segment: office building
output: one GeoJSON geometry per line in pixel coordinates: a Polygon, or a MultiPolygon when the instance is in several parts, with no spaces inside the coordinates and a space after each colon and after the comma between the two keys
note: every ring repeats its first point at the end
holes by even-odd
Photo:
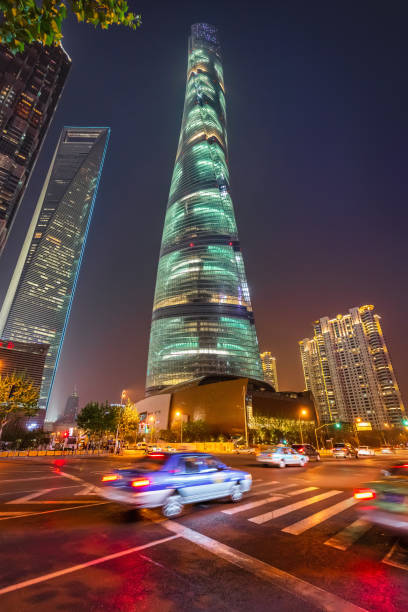
{"type": "Polygon", "coordinates": [[[70,68],[71,60],[61,46],[44,46],[38,43],[26,45],[24,52],[13,55],[5,45],[0,45],[0,254],[3,249],[23,195],[60,97],[70,68]]]}
{"type": "Polygon", "coordinates": [[[314,338],[300,341],[300,350],[305,380],[306,389],[312,391],[321,420],[325,422],[339,421],[353,423],[361,421],[370,423],[373,429],[380,429],[391,426],[402,426],[405,410],[380,323],[380,316],[374,312],[374,307],[369,305],[349,309],[348,313],[331,319],[324,317],[314,323],[314,338]]]}
{"type": "Polygon", "coordinates": [[[76,422],[76,418],[79,412],[79,396],[75,387],[71,395],[67,399],[67,400],[62,418],[60,420],[68,423],[75,424],[76,422]]]}
{"type": "Polygon", "coordinates": [[[260,354],[260,355],[264,376],[264,380],[272,385],[274,389],[278,392],[279,390],[277,372],[276,362],[276,358],[271,355],[271,352],[267,351],[260,354]]]}
{"type": "Polygon", "coordinates": [[[14,341],[48,343],[49,349],[46,359],[40,397],[40,407],[45,408],[48,403],[68,321],[79,273],[110,132],[109,128],[65,127],[62,131],[38,202],[0,314],[0,333],[4,338],[14,341]]]}
{"type": "Polygon", "coordinates": [[[211,375],[233,375],[263,379],[263,375],[251,304],[230,191],[226,123],[226,113],[223,72],[217,31],[213,26],[201,23],[192,26],[189,42],[186,92],[180,137],[171,184],[162,239],[152,317],[146,386],[147,394],[193,378],[211,375]]]}
{"type": "Polygon", "coordinates": [[[40,390],[42,379],[45,361],[48,349],[48,344],[29,343],[13,341],[2,339],[0,341],[0,374],[4,376],[13,374],[22,375],[32,380],[35,386],[40,390]]]}

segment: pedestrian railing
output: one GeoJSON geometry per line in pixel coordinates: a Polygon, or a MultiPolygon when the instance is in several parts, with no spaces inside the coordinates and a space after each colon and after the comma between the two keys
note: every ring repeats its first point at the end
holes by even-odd
{"type": "Polygon", "coordinates": [[[38,450],[10,450],[0,451],[0,458],[22,457],[33,456],[69,456],[92,455],[106,455],[110,452],[106,450],[97,449],[91,450],[78,450],[74,451],[66,449],[67,450],[38,450]]]}

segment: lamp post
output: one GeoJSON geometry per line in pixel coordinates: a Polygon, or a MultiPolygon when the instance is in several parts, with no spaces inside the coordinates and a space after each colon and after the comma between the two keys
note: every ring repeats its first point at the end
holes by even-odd
{"type": "Polygon", "coordinates": [[[179,418],[180,418],[180,444],[182,444],[182,413],[179,411],[178,410],[175,414],[176,417],[179,418]]]}
{"type": "Polygon", "coordinates": [[[152,444],[153,440],[153,430],[155,422],[155,418],[153,415],[149,417],[149,421],[151,424],[151,432],[150,441],[152,444]]]}
{"type": "Polygon", "coordinates": [[[308,410],[304,408],[300,410],[299,423],[301,439],[301,442],[302,446],[304,444],[303,437],[302,423],[301,416],[306,417],[308,413],[308,410]]]}
{"type": "Polygon", "coordinates": [[[121,396],[119,417],[117,426],[115,440],[115,453],[116,455],[118,451],[119,437],[119,431],[121,418],[124,405],[124,401],[126,398],[126,390],[122,390],[121,396]]]}

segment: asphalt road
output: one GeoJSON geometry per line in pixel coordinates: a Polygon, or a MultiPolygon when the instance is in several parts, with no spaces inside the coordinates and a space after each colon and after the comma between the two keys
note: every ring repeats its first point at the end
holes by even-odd
{"type": "Polygon", "coordinates": [[[241,503],[212,502],[188,508],[181,518],[169,522],[152,510],[133,512],[122,506],[101,499],[94,488],[110,467],[129,464],[131,459],[105,458],[28,458],[0,460],[0,609],[11,611],[106,610],[163,612],[172,611],[309,611],[322,609],[343,612],[357,610],[408,611],[408,555],[398,544],[397,538],[358,521],[358,513],[352,497],[352,488],[376,478],[382,468],[390,463],[390,459],[379,457],[362,460],[324,461],[301,468],[294,467],[283,470],[258,466],[252,456],[223,456],[223,462],[251,471],[253,478],[253,489],[241,503]]]}

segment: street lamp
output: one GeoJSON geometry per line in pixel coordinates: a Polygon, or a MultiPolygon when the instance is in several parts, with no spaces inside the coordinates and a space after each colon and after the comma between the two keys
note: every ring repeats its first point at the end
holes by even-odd
{"type": "Polygon", "coordinates": [[[155,422],[155,418],[153,415],[149,417],[149,420],[151,424],[151,433],[150,440],[152,444],[153,438],[153,430],[155,422]]]}
{"type": "Polygon", "coordinates": [[[175,414],[176,418],[180,418],[180,444],[182,444],[182,413],[179,411],[178,410],[175,414]]]}
{"type": "Polygon", "coordinates": [[[124,406],[124,401],[126,397],[126,390],[122,390],[121,394],[120,409],[119,417],[117,425],[115,440],[115,454],[117,454],[119,441],[119,430],[122,413],[124,406]]]}
{"type": "Polygon", "coordinates": [[[303,434],[301,417],[306,417],[308,414],[308,410],[304,408],[300,410],[299,423],[301,439],[301,442],[302,446],[304,442],[303,439],[303,434]]]}

